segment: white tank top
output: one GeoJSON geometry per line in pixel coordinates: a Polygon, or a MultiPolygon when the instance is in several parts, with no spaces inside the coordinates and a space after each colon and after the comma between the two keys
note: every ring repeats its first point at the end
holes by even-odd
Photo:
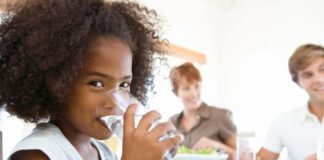
{"type": "MultiPolygon", "coordinates": [[[[22,140],[15,146],[10,155],[16,152],[22,150],[40,150],[48,156],[52,160],[83,160],[81,156],[73,146],[66,138],[58,127],[53,124],[49,123],[41,123],[36,126],[32,133],[22,140]]],[[[118,160],[117,156],[113,153],[111,149],[104,144],[94,139],[91,142],[93,146],[95,146],[99,152],[100,160],[118,160]]],[[[10,160],[10,156],[9,156],[8,160],[10,160]]]]}

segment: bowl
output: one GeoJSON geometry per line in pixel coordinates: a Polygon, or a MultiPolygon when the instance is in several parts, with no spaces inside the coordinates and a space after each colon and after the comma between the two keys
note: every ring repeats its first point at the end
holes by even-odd
{"type": "Polygon", "coordinates": [[[227,154],[223,153],[218,153],[206,155],[207,154],[178,154],[180,153],[176,154],[174,158],[171,160],[227,160],[228,156],[227,154]]]}

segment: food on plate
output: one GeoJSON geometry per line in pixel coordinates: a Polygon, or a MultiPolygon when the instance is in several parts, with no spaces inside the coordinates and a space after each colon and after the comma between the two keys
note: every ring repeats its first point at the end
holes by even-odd
{"type": "Polygon", "coordinates": [[[177,153],[186,154],[215,154],[216,152],[215,150],[211,148],[199,149],[194,150],[184,146],[185,145],[182,145],[178,148],[177,153]]]}

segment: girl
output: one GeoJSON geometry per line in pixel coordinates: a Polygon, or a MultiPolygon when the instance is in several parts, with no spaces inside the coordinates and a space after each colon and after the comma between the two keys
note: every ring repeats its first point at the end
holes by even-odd
{"type": "MultiPolygon", "coordinates": [[[[118,159],[111,150],[97,140],[106,139],[113,134],[103,123],[100,119],[103,115],[97,115],[98,104],[106,92],[114,88],[122,88],[127,89],[143,103],[147,100],[146,93],[153,86],[152,77],[153,55],[160,52],[162,43],[159,36],[157,18],[155,12],[133,2],[117,1],[107,2],[103,0],[31,0],[10,10],[0,27],[0,105],[4,104],[8,112],[30,122],[39,123],[32,133],[16,145],[9,159],[27,159],[92,160],[113,160],[118,159]]],[[[136,129],[134,125],[134,113],[136,109],[136,105],[131,105],[126,111],[124,118],[124,132],[122,160],[161,160],[166,151],[176,146],[181,140],[180,135],[161,142],[158,137],[174,129],[170,123],[161,123],[148,132],[152,122],[160,116],[158,112],[152,111],[145,115],[136,129]]],[[[110,108],[108,113],[115,114],[114,108],[110,108]]]]}

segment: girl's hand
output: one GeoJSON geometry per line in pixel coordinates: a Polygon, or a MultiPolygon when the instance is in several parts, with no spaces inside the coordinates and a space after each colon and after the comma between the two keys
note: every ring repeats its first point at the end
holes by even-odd
{"type": "Polygon", "coordinates": [[[123,147],[122,160],[163,160],[165,153],[169,150],[176,147],[182,140],[182,136],[176,135],[176,136],[163,141],[159,141],[159,137],[160,137],[168,132],[174,131],[174,126],[170,123],[172,122],[160,123],[151,129],[152,123],[160,118],[160,114],[156,111],[151,111],[144,115],[139,123],[137,128],[135,128],[134,115],[136,109],[136,105],[132,105],[128,107],[124,115],[124,130],[123,147]]]}

